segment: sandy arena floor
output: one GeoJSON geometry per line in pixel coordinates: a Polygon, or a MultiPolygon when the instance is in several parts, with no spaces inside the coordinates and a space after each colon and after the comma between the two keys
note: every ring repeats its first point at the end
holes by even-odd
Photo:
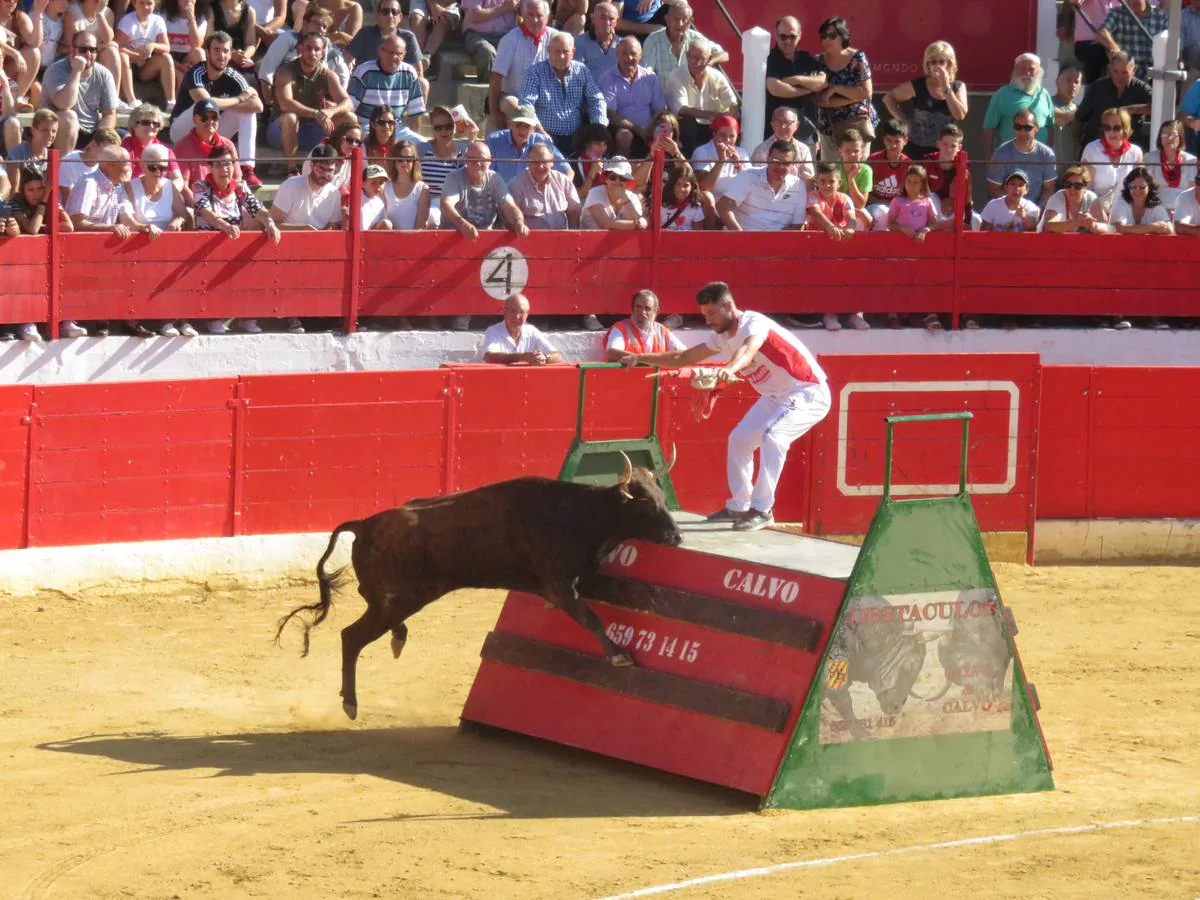
{"type": "Polygon", "coordinates": [[[744,796],[511,735],[457,734],[456,721],[501,595],[461,592],[416,616],[405,656],[394,662],[384,639],[369,647],[360,666],[358,723],[345,720],[338,697],[338,629],[360,613],[358,595],[343,596],[332,621],[314,632],[312,656],[300,661],[296,633],[278,650],[271,643],[276,616],[316,597],[316,588],[232,595],[50,597],[4,602],[0,619],[0,872],[0,897],[212,897],[593,898],[750,867],[892,850],[980,836],[1022,833],[1016,840],[901,852],[679,889],[679,898],[846,897],[1196,898],[1200,886],[1200,568],[1000,568],[997,576],[1021,628],[1018,640],[1027,670],[1039,688],[1058,789],[1051,793],[831,811],[756,814],[744,796]],[[1144,823],[1091,831],[1025,834],[1031,831],[1133,820],[1144,823]]]}

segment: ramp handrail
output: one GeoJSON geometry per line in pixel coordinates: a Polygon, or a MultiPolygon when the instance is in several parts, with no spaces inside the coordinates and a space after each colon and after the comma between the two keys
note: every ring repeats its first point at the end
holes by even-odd
{"type": "Polygon", "coordinates": [[[891,502],[891,490],[894,430],[895,425],[903,423],[961,420],[962,424],[959,496],[965,496],[967,491],[967,470],[969,438],[969,424],[974,414],[970,412],[955,412],[953,413],[942,413],[890,416],[885,417],[886,427],[885,468],[883,487],[883,502],[891,502]]]}

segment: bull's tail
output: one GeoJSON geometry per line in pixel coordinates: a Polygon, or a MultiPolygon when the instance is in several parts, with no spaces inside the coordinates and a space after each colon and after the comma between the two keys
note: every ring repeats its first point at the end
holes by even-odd
{"type": "Polygon", "coordinates": [[[282,632],[288,623],[299,614],[312,613],[311,621],[299,620],[303,629],[302,657],[308,655],[311,629],[324,621],[330,610],[333,600],[333,594],[347,583],[350,577],[345,566],[326,574],[324,567],[333,552],[340,534],[350,531],[357,539],[362,520],[355,520],[340,524],[333,531],[325,551],[317,564],[316,571],[320,594],[320,602],[299,607],[286,614],[278,621],[274,644],[279,645],[282,632]]]}

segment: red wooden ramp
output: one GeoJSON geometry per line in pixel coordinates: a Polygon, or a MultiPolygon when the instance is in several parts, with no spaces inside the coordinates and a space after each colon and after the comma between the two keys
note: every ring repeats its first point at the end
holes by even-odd
{"type": "Polygon", "coordinates": [[[496,626],[484,643],[481,662],[461,718],[557,742],[763,796],[769,792],[829,639],[859,548],[770,530],[746,535],[703,523],[698,515],[677,513],[685,543],[676,549],[634,541],[618,546],[605,562],[599,577],[582,588],[613,640],[630,649],[638,665],[628,669],[611,667],[590,634],[538,597],[514,592],[508,596],[496,626]]]}

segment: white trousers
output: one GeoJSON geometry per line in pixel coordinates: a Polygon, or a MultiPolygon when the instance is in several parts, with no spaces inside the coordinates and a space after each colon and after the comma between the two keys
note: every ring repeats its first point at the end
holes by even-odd
{"type": "MultiPolygon", "coordinates": [[[[221,114],[219,125],[219,134],[231,140],[237,136],[238,165],[253,167],[255,165],[257,120],[257,114],[225,110],[221,114]]],[[[170,128],[171,143],[176,144],[186,136],[193,128],[193,106],[182,113],[175,119],[170,128]]]]}
{"type": "Polygon", "coordinates": [[[791,443],[806,433],[826,416],[831,406],[831,397],[827,384],[812,384],[802,390],[782,398],[760,397],[730,434],[728,442],[727,473],[731,496],[726,505],[729,510],[744,512],[751,508],[764,513],[773,509],[776,489],[791,443]],[[754,480],[754,453],[759,450],[759,476],[754,480]]]}

